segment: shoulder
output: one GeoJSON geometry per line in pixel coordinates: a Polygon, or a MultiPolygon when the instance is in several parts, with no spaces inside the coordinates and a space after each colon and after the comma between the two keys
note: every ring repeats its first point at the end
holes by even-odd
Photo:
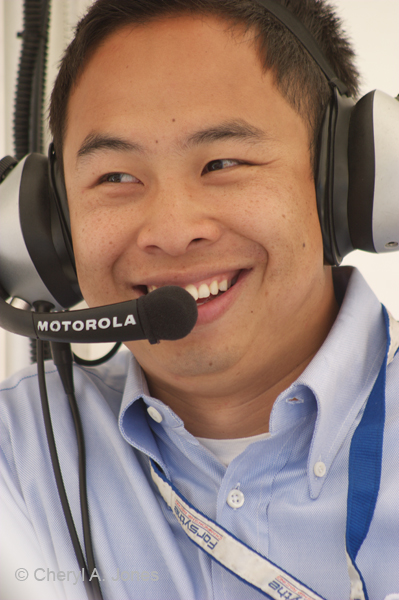
{"type": "MultiPolygon", "coordinates": [[[[117,354],[114,358],[107,363],[96,367],[80,367],[74,364],[74,379],[77,386],[86,384],[106,389],[107,388],[122,394],[127,373],[130,356],[130,352],[122,352],[117,354]]],[[[0,383],[0,405],[4,405],[10,398],[12,402],[17,402],[21,396],[25,402],[31,400],[39,395],[39,385],[37,369],[37,365],[34,364],[14,374],[10,377],[0,383]]],[[[46,361],[45,365],[46,381],[48,387],[56,391],[62,387],[56,368],[52,361],[46,361]]]]}
{"type": "MultiPolygon", "coordinates": [[[[43,438],[43,420],[37,366],[33,365],[15,374],[0,384],[0,427],[2,431],[2,446],[23,444],[22,439],[34,444],[43,438]]],[[[106,364],[93,368],[85,368],[74,366],[74,380],[76,396],[79,404],[88,404],[93,408],[99,405],[108,404],[116,418],[118,413],[124,389],[129,361],[130,353],[122,352],[106,364]]],[[[46,361],[45,368],[47,393],[52,414],[58,418],[69,420],[69,406],[57,370],[52,361],[46,361]]]]}

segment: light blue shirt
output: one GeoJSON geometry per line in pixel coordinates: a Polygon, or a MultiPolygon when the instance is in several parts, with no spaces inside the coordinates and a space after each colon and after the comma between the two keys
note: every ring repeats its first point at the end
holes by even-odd
{"type": "MultiPolygon", "coordinates": [[[[335,273],[337,288],[348,288],[338,316],[323,346],[299,378],[276,399],[270,419],[271,437],[252,443],[226,467],[185,429],[182,420],[160,400],[150,397],[143,372],[129,353],[121,353],[100,368],[74,368],[75,388],[85,435],[90,517],[95,556],[105,600],[258,600],[264,596],[232,576],[191,543],[162,499],[151,480],[148,456],[154,459],[189,502],[256,550],[330,600],[348,600],[350,587],[345,551],[345,536],[349,449],[352,436],[385,356],[386,336],[381,305],[358,271],[340,267],[335,273]],[[237,509],[227,503],[230,490],[239,489],[246,501],[237,509]]],[[[3,385],[1,405],[2,477],[1,493],[9,536],[5,552],[16,545],[16,556],[9,559],[8,578],[24,599],[47,598],[84,599],[85,594],[56,489],[42,421],[36,373],[31,369],[15,376],[3,385]],[[15,581],[16,568],[30,572],[27,581],[15,581]]],[[[370,600],[381,600],[399,590],[399,352],[387,369],[386,410],[381,487],[372,524],[356,560],[366,583],[370,600]]],[[[76,439],[66,398],[52,363],[47,364],[47,384],[54,431],[65,485],[80,540],[82,535],[79,501],[76,439]]]]}

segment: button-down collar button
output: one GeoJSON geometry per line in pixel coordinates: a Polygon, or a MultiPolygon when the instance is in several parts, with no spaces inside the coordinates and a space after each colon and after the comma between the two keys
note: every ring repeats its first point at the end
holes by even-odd
{"type": "Polygon", "coordinates": [[[319,461],[314,464],[314,474],[318,477],[322,477],[325,475],[326,471],[326,467],[324,463],[320,461],[319,461]]]}
{"type": "Polygon", "coordinates": [[[235,509],[240,508],[244,503],[245,498],[243,493],[239,490],[237,489],[233,489],[228,493],[227,500],[227,504],[231,507],[235,509]]]}
{"type": "Polygon", "coordinates": [[[147,409],[147,411],[151,418],[158,423],[161,423],[163,419],[163,417],[161,413],[154,407],[153,406],[149,406],[147,409]]]}

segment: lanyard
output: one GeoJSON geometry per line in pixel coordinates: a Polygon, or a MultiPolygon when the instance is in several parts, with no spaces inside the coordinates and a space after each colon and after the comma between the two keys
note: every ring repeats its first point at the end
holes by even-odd
{"type": "Polygon", "coordinates": [[[382,464],[383,437],[385,418],[385,395],[386,373],[387,366],[392,360],[399,346],[399,324],[382,305],[387,338],[386,353],[377,378],[367,402],[362,418],[353,435],[349,455],[348,492],[346,534],[346,553],[351,587],[350,600],[369,600],[364,580],[356,564],[356,556],[369,530],[377,500],[380,484],[382,464]]]}
{"type": "MultiPolygon", "coordinates": [[[[346,551],[351,588],[350,600],[369,600],[363,578],[356,564],[356,556],[368,532],[374,512],[379,490],[381,474],[383,434],[385,418],[385,393],[386,369],[399,346],[399,324],[382,306],[387,336],[387,346],[384,360],[377,378],[367,402],[362,418],[353,435],[349,455],[349,474],[346,533],[346,551]]],[[[150,459],[151,475],[162,497],[191,541],[203,550],[213,559],[237,577],[256,589],[265,596],[274,600],[279,600],[283,597],[293,600],[326,600],[304,584],[238,539],[231,533],[195,508],[172,484],[154,462],[150,459]]]]}
{"type": "Polygon", "coordinates": [[[168,481],[152,459],[150,461],[151,475],[161,495],[174,514],[187,536],[213,559],[240,579],[255,588],[269,598],[281,600],[283,591],[292,594],[288,597],[292,600],[325,600],[322,596],[318,595],[292,576],[239,540],[224,528],[207,517],[186,500],[173,485],[168,481]]]}

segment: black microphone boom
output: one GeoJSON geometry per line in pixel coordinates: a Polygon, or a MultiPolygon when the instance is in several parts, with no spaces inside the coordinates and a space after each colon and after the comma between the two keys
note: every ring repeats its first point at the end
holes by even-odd
{"type": "Polygon", "coordinates": [[[46,341],[73,343],[98,343],[132,341],[146,339],[152,344],[165,340],[177,340],[189,334],[197,320],[197,307],[194,298],[185,290],[176,286],[165,286],[137,299],[110,305],[73,311],[47,312],[34,312],[18,309],[8,304],[4,299],[0,297],[0,327],[17,334],[46,341]]]}

